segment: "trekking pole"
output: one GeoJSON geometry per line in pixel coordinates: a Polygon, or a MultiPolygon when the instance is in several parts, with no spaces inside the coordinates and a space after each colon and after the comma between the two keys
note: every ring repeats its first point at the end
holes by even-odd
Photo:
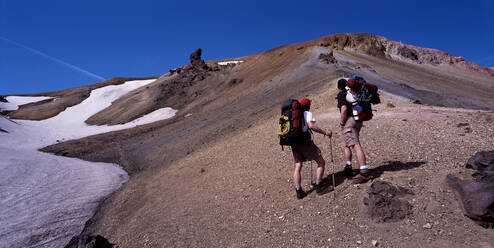
{"type": "Polygon", "coordinates": [[[329,137],[330,141],[330,151],[332,167],[332,179],[333,183],[334,199],[336,199],[336,195],[335,182],[335,177],[334,175],[335,171],[334,164],[333,153],[332,144],[332,140],[331,136],[329,137]]]}
{"type": "Polygon", "coordinates": [[[313,172],[312,163],[312,159],[310,162],[310,169],[311,167],[310,173],[311,177],[310,175],[311,181],[311,185],[315,184],[313,182],[313,172]]]}

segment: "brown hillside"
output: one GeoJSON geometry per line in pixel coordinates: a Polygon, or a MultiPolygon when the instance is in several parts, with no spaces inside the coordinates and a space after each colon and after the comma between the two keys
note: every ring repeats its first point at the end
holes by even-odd
{"type": "MultiPolygon", "coordinates": [[[[397,52],[403,45],[377,36],[362,34],[339,34],[297,44],[287,45],[240,59],[246,62],[233,66],[218,67],[213,60],[206,63],[209,69],[200,69],[192,65],[184,66],[164,75],[151,85],[136,90],[116,101],[108,108],[90,118],[87,122],[96,125],[127,122],[159,108],[171,106],[180,111],[174,118],[130,129],[98,135],[54,145],[43,149],[48,152],[95,161],[115,162],[121,165],[134,177],[120,190],[104,202],[84,232],[102,234],[123,247],[210,246],[357,246],[359,240],[368,247],[372,239],[387,247],[426,245],[439,247],[452,246],[481,245],[493,238],[492,234],[464,218],[443,181],[447,173],[460,172],[466,159],[474,153],[493,146],[492,113],[469,110],[442,108],[401,102],[384,94],[375,119],[366,124],[363,141],[377,181],[383,179],[412,190],[416,195],[413,202],[413,215],[404,221],[391,224],[374,224],[364,215],[362,200],[368,189],[368,183],[357,188],[338,177],[337,200],[333,202],[332,195],[317,197],[311,194],[307,199],[296,201],[291,183],[292,164],[289,150],[281,153],[275,132],[280,103],[290,97],[301,98],[307,96],[314,99],[313,110],[320,125],[337,131],[338,115],[335,107],[336,81],[339,77],[360,74],[384,91],[410,101],[429,105],[479,109],[494,109],[494,81],[488,70],[474,72],[452,64],[429,64],[421,61],[421,54],[417,53],[417,61],[410,60],[414,52],[397,52]],[[329,63],[319,57],[328,57],[332,51],[337,63],[329,63]],[[469,123],[471,132],[466,132],[455,125],[469,123]],[[432,224],[432,229],[422,228],[427,223],[432,224]]],[[[341,151],[337,150],[342,138],[336,133],[333,146],[337,167],[342,164],[341,151]]],[[[316,143],[320,144],[327,160],[329,153],[328,141],[316,136],[316,143]]]]}
{"type": "MultiPolygon", "coordinates": [[[[156,167],[137,176],[105,203],[87,227],[86,232],[101,234],[123,247],[212,247],[225,246],[248,247],[280,247],[293,246],[316,247],[371,247],[372,240],[377,240],[381,247],[473,247],[480,247],[490,243],[494,236],[492,232],[479,226],[464,216],[451,191],[444,183],[447,173],[458,173],[465,176],[464,164],[468,157],[478,151],[493,148],[494,130],[489,124],[494,118],[493,113],[430,107],[406,103],[384,96],[375,118],[364,126],[363,143],[376,181],[385,180],[410,190],[415,194],[410,198],[413,214],[402,221],[391,223],[375,223],[366,215],[362,201],[367,194],[370,183],[356,187],[337,173],[336,201],[332,193],[321,196],[313,194],[302,200],[296,200],[291,179],[293,167],[290,149],[281,152],[275,132],[278,110],[269,111],[267,117],[252,123],[251,127],[238,131],[206,146],[167,167],[156,167]],[[457,126],[467,122],[471,132],[457,126]],[[428,223],[432,225],[431,229],[423,228],[428,223]]],[[[334,99],[336,93],[333,82],[324,86],[320,93],[308,96],[314,100],[313,109],[320,126],[333,129],[336,133],[333,142],[336,172],[341,171],[344,162],[340,146],[341,142],[334,99]]],[[[327,163],[327,176],[331,171],[329,140],[315,134],[315,141],[321,148],[327,163]]],[[[303,173],[303,183],[306,190],[310,189],[310,165],[306,164],[303,173]]]]}

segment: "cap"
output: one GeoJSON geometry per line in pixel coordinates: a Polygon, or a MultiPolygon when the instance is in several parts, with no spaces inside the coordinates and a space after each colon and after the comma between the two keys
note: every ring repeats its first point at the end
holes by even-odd
{"type": "Polygon", "coordinates": [[[311,100],[306,98],[303,98],[300,102],[301,106],[304,107],[309,107],[311,103],[311,100]]]}

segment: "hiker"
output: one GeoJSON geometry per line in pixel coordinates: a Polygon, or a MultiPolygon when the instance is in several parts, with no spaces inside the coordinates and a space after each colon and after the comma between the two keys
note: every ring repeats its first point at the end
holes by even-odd
{"type": "Polygon", "coordinates": [[[331,137],[332,133],[330,130],[324,130],[315,125],[316,120],[310,110],[311,100],[305,98],[300,101],[301,108],[303,112],[302,132],[307,135],[308,138],[303,142],[299,144],[295,144],[291,146],[295,164],[295,168],[293,177],[296,190],[297,199],[301,199],[306,196],[306,192],[301,188],[301,171],[303,162],[308,161],[315,160],[317,164],[316,175],[315,190],[318,195],[326,193],[329,189],[323,187],[322,178],[324,174],[325,165],[325,161],[322,156],[319,148],[315,144],[311,138],[310,133],[312,131],[331,137]]]}
{"type": "Polygon", "coordinates": [[[337,106],[340,110],[340,124],[344,141],[343,142],[344,154],[346,159],[346,163],[343,172],[345,176],[350,178],[354,176],[352,168],[352,152],[351,148],[353,148],[356,154],[357,160],[360,166],[359,176],[354,179],[353,183],[358,184],[365,183],[371,179],[366,162],[365,154],[359,140],[359,133],[363,125],[363,121],[359,120],[355,120],[352,114],[352,105],[346,100],[347,92],[347,79],[340,79],[337,86],[340,91],[337,96],[337,106]]]}

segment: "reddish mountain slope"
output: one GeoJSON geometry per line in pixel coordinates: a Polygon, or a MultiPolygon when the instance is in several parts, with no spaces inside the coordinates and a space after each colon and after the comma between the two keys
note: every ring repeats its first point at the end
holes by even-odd
{"type": "MultiPolygon", "coordinates": [[[[46,147],[43,151],[95,161],[120,163],[134,178],[106,201],[86,228],[86,232],[103,234],[124,247],[199,246],[352,246],[363,240],[367,245],[374,238],[386,246],[415,246],[418,240],[430,240],[432,246],[464,246],[463,241],[486,242],[493,236],[460,217],[449,194],[442,186],[444,176],[451,171],[461,171],[462,164],[472,152],[492,147],[492,114],[480,110],[494,110],[494,74],[492,70],[439,51],[406,45],[369,34],[337,34],[302,43],[286,45],[261,53],[234,59],[245,61],[237,65],[220,66],[210,60],[205,65],[195,60],[162,76],[149,86],[138,89],[119,99],[108,108],[88,119],[87,123],[96,125],[125,123],[161,107],[171,107],[180,110],[174,118],[126,130],[103,134],[46,147]],[[372,224],[360,209],[368,184],[356,189],[343,181],[338,189],[338,198],[333,205],[330,195],[319,198],[312,196],[302,201],[295,201],[291,184],[291,160],[289,152],[281,152],[274,132],[281,102],[289,98],[314,98],[314,110],[322,125],[338,132],[337,122],[338,114],[335,106],[336,78],[360,74],[387,93],[413,102],[437,106],[432,107],[401,102],[384,94],[375,119],[365,125],[364,146],[368,148],[372,168],[389,168],[388,164],[400,164],[407,168],[402,170],[386,170],[383,177],[401,186],[407,186],[413,177],[418,201],[414,206],[414,215],[406,222],[390,225],[372,224]],[[461,122],[468,122],[475,132],[464,133],[455,126],[461,122]],[[440,229],[423,230],[424,224],[437,221],[440,229]],[[478,109],[470,111],[442,108],[438,106],[478,109]],[[458,224],[447,226],[442,216],[458,224]],[[449,144],[461,144],[465,149],[448,147],[449,144]]],[[[338,165],[342,163],[340,151],[335,149],[341,138],[336,134],[333,147],[338,165]]],[[[316,138],[328,159],[328,141],[316,138]]]]}

